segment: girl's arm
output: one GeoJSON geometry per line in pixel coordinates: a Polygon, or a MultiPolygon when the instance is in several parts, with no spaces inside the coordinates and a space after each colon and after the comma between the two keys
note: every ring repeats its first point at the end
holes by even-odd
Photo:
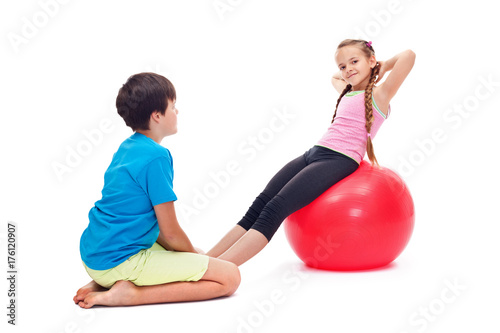
{"type": "Polygon", "coordinates": [[[383,104],[389,104],[390,100],[393,98],[411,70],[414,64],[416,55],[412,50],[407,50],[386,61],[379,62],[381,66],[377,82],[381,80],[385,73],[390,72],[387,78],[378,88],[378,96],[382,103],[383,104]]]}
{"type": "Polygon", "coordinates": [[[340,93],[342,93],[345,88],[347,85],[347,84],[343,79],[341,75],[341,74],[340,70],[339,72],[335,73],[332,78],[331,80],[332,84],[336,90],[340,93]]]}
{"type": "Polygon", "coordinates": [[[157,242],[165,248],[166,250],[184,252],[190,252],[197,253],[189,239],[179,224],[177,220],[173,201],[167,202],[154,206],[155,213],[158,221],[160,232],[157,242]]]}

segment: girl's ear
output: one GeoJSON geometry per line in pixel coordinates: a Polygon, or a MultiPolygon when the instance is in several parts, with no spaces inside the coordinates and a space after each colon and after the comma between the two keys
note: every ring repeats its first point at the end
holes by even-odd
{"type": "Polygon", "coordinates": [[[376,65],[377,63],[377,59],[376,61],[375,55],[372,55],[369,60],[370,67],[373,69],[376,65]]]}

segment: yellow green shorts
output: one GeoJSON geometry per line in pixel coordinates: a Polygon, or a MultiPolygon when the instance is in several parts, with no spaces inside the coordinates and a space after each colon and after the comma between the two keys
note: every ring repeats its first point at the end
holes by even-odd
{"type": "Polygon", "coordinates": [[[110,288],[117,281],[122,280],[126,280],[131,282],[138,286],[156,285],[180,281],[197,281],[201,279],[208,268],[209,256],[187,252],[182,252],[168,251],[156,242],[150,249],[142,250],[114,268],[103,270],[94,270],[89,268],[84,264],[86,270],[92,279],[100,285],[106,288],[110,288]]]}

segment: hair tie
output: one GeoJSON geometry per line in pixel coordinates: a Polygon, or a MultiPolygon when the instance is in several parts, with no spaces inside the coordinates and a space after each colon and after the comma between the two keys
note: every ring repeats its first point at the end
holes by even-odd
{"type": "Polygon", "coordinates": [[[371,133],[367,133],[367,137],[371,139],[371,133]]]}
{"type": "Polygon", "coordinates": [[[371,48],[372,42],[373,41],[370,41],[365,44],[370,48],[371,48]]]}

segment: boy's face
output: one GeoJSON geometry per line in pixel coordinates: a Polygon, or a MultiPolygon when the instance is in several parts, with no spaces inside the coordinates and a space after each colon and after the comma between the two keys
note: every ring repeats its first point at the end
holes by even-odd
{"type": "Polygon", "coordinates": [[[162,117],[162,127],[164,131],[165,136],[173,135],[173,134],[177,133],[177,117],[178,111],[175,106],[175,100],[173,100],[173,101],[169,99],[167,109],[166,109],[164,117],[162,117]]]}

